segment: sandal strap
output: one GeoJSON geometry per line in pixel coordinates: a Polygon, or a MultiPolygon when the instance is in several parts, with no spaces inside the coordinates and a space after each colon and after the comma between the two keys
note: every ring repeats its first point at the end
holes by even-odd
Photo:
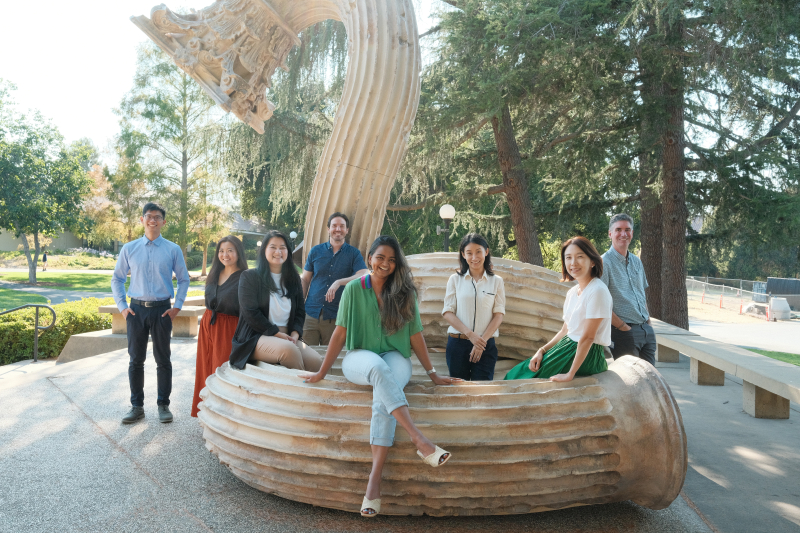
{"type": "Polygon", "coordinates": [[[437,467],[444,463],[440,464],[440,460],[443,455],[448,454],[448,458],[444,461],[447,462],[452,455],[448,451],[444,450],[438,446],[435,446],[435,451],[431,454],[426,457],[418,450],[417,451],[418,456],[421,457],[424,462],[433,467],[437,467]]]}
{"type": "Polygon", "coordinates": [[[372,500],[366,498],[365,496],[362,503],[361,510],[370,509],[374,510],[376,514],[380,512],[381,504],[381,498],[379,498],[372,500]]]}

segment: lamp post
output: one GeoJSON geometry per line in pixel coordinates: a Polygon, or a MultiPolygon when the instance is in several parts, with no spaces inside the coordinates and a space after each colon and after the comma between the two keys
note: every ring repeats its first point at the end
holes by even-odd
{"type": "Polygon", "coordinates": [[[295,240],[298,234],[294,231],[291,231],[289,235],[290,236],[292,248],[294,249],[295,245],[295,240]]]}
{"type": "Polygon", "coordinates": [[[437,235],[444,233],[444,251],[449,253],[449,225],[455,215],[455,208],[449,204],[445,204],[440,207],[439,214],[444,223],[444,228],[437,226],[437,235]]]}

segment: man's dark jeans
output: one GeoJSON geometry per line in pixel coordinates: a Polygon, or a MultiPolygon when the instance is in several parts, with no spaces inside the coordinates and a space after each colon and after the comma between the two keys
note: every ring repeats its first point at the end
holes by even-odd
{"type": "Polygon", "coordinates": [[[131,405],[135,407],[144,407],[144,366],[146,355],[148,337],[152,335],[153,353],[157,366],[157,405],[170,405],[169,398],[172,386],[172,373],[170,341],[172,329],[172,319],[168,316],[160,316],[171,307],[167,303],[157,307],[145,307],[134,303],[130,306],[135,315],[129,313],[126,319],[127,325],[128,348],[130,359],[128,372],[131,392],[131,405]]]}
{"type": "Polygon", "coordinates": [[[619,329],[612,327],[611,334],[612,347],[611,349],[614,359],[627,355],[633,355],[655,365],[655,358],[657,342],[655,333],[651,325],[647,323],[642,324],[628,324],[632,328],[628,331],[620,331],[619,329]]]}
{"type": "Polygon", "coordinates": [[[479,361],[475,363],[470,362],[470,353],[473,347],[471,340],[451,337],[448,334],[448,341],[446,349],[446,359],[450,376],[472,381],[488,381],[493,379],[495,367],[498,357],[498,352],[494,338],[490,338],[479,361]]]}

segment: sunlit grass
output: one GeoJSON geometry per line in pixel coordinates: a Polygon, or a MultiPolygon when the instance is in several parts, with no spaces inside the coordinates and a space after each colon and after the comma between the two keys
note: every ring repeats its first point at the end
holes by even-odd
{"type": "Polygon", "coordinates": [[[795,354],[783,352],[770,351],[750,348],[747,349],[750,351],[755,352],[768,357],[785,362],[800,366],[800,354],[795,354]]]}
{"type": "Polygon", "coordinates": [[[0,311],[15,308],[27,304],[39,303],[43,304],[47,304],[47,299],[41,296],[27,292],[10,289],[0,288],[0,311]]]}

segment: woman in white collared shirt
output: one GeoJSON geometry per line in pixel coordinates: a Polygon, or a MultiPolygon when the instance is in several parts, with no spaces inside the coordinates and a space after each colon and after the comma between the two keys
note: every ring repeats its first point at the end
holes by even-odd
{"type": "Polygon", "coordinates": [[[442,314],[449,324],[446,357],[450,376],[470,380],[492,380],[498,355],[495,339],[499,334],[498,329],[505,315],[505,299],[504,284],[501,277],[493,273],[487,239],[478,234],[470,233],[462,239],[459,249],[460,269],[448,279],[442,314]]]}

